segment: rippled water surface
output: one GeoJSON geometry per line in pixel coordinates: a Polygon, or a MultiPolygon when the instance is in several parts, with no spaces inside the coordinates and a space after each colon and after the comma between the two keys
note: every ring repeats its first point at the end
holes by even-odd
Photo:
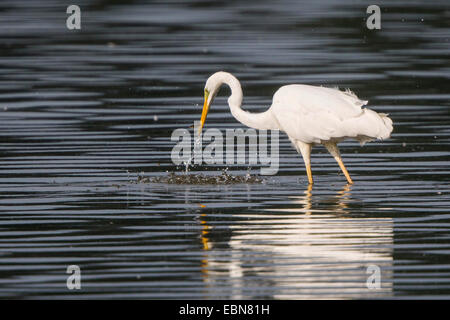
{"type": "MultiPolygon", "coordinates": [[[[382,30],[368,31],[365,26],[367,2],[343,1],[240,1],[206,2],[76,1],[82,11],[82,30],[66,30],[66,6],[59,1],[7,1],[0,3],[0,297],[5,298],[266,298],[270,299],[333,298],[450,297],[450,172],[449,1],[412,1],[378,2],[382,10],[382,30]],[[321,146],[313,149],[312,163],[316,184],[308,188],[303,162],[284,134],[280,134],[280,168],[277,175],[263,177],[264,182],[227,184],[167,183],[168,171],[183,174],[184,166],[175,166],[169,157],[175,142],[170,139],[175,128],[188,128],[200,117],[204,82],[210,74],[223,68],[240,78],[245,93],[244,108],[253,111],[266,110],[277,87],[291,82],[351,88],[376,111],[389,113],[395,124],[393,138],[361,147],[355,142],[343,142],[340,150],[355,183],[349,187],[333,158],[321,146]],[[80,265],[83,289],[70,291],[66,288],[67,265],[80,265]],[[381,289],[368,289],[366,285],[371,264],[381,268],[381,289]]],[[[206,128],[244,128],[229,114],[225,88],[211,109],[206,128]]],[[[234,177],[257,176],[260,166],[234,165],[203,165],[190,168],[190,174],[219,175],[228,167],[227,174],[234,177]]]]}

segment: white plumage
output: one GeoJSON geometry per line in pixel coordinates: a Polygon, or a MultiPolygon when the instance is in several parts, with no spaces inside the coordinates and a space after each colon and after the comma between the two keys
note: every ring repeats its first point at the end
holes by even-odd
{"type": "Polygon", "coordinates": [[[313,184],[310,162],[310,154],[313,144],[323,144],[334,157],[339,164],[349,183],[353,183],[342,161],[336,144],[345,139],[352,138],[358,140],[361,144],[376,139],[388,139],[393,129],[392,120],[385,114],[375,112],[367,108],[363,108],[368,102],[359,99],[351,90],[341,91],[336,88],[330,88],[298,84],[286,85],[277,90],[273,97],[272,105],[267,111],[260,113],[251,113],[241,109],[243,95],[240,83],[234,76],[226,72],[217,72],[208,79],[205,86],[205,100],[202,114],[200,131],[203,127],[210,106],[222,84],[227,84],[231,89],[231,95],[228,100],[231,112],[236,119],[247,126],[257,129],[276,129],[284,131],[297,149],[302,155],[306,166],[309,183],[313,184]]]}
{"type": "Polygon", "coordinates": [[[299,140],[306,143],[322,143],[326,141],[338,142],[347,138],[354,138],[362,143],[375,139],[388,139],[392,130],[392,121],[384,114],[379,114],[367,108],[361,108],[368,103],[360,99],[349,90],[343,92],[338,89],[305,85],[294,85],[282,86],[274,95],[270,111],[277,120],[280,128],[292,139],[299,140]]]}

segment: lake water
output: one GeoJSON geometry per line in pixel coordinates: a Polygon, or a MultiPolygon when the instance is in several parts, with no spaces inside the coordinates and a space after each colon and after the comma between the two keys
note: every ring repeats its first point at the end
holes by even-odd
{"type": "MultiPolygon", "coordinates": [[[[139,1],[76,1],[82,12],[82,30],[66,29],[66,6],[59,1],[5,1],[0,4],[0,298],[127,298],[270,299],[450,297],[450,124],[449,1],[377,1],[382,10],[381,30],[369,30],[365,27],[366,7],[372,3],[349,1],[221,1],[210,4],[200,1],[146,3],[139,1]],[[245,96],[243,109],[261,112],[270,106],[273,93],[283,84],[300,83],[350,88],[378,112],[389,113],[395,124],[391,139],[362,146],[352,141],[340,144],[343,158],[355,184],[349,187],[333,158],[321,146],[313,149],[312,163],[315,185],[308,188],[303,162],[284,134],[280,134],[280,168],[277,175],[264,177],[264,183],[218,184],[174,184],[147,181],[153,177],[167,177],[167,170],[182,174],[185,168],[173,165],[170,155],[175,143],[170,138],[174,129],[188,128],[200,118],[204,83],[211,73],[224,69],[240,78],[245,96]],[[80,266],[82,290],[67,290],[68,265],[80,266]],[[369,290],[366,283],[373,265],[380,267],[381,288],[369,290]]],[[[205,128],[245,128],[230,115],[226,100],[228,91],[223,90],[212,107],[205,128]]],[[[258,175],[259,166],[227,165],[230,176],[258,175]]],[[[204,165],[191,168],[191,174],[219,175],[226,166],[204,165]]]]}

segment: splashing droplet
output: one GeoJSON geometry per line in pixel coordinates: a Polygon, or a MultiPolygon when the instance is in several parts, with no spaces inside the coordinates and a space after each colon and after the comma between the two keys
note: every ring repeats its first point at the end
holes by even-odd
{"type": "Polygon", "coordinates": [[[235,184],[255,184],[264,183],[264,179],[258,176],[254,176],[247,174],[243,176],[235,176],[228,174],[225,170],[219,175],[188,174],[177,174],[173,172],[169,172],[168,176],[160,177],[153,177],[149,179],[149,182],[156,183],[179,184],[210,184],[214,185],[235,184]]]}

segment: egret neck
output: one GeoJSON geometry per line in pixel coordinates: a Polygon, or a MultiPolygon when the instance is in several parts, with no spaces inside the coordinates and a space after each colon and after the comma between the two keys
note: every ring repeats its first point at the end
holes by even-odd
{"type": "Polygon", "coordinates": [[[205,99],[199,132],[203,126],[210,107],[222,84],[225,84],[229,86],[231,90],[231,94],[228,100],[229,107],[232,114],[238,121],[247,126],[256,129],[262,130],[279,129],[278,123],[269,110],[259,113],[253,113],[242,110],[241,108],[243,100],[243,92],[239,80],[229,73],[225,72],[217,72],[208,79],[205,88],[205,99]]]}

